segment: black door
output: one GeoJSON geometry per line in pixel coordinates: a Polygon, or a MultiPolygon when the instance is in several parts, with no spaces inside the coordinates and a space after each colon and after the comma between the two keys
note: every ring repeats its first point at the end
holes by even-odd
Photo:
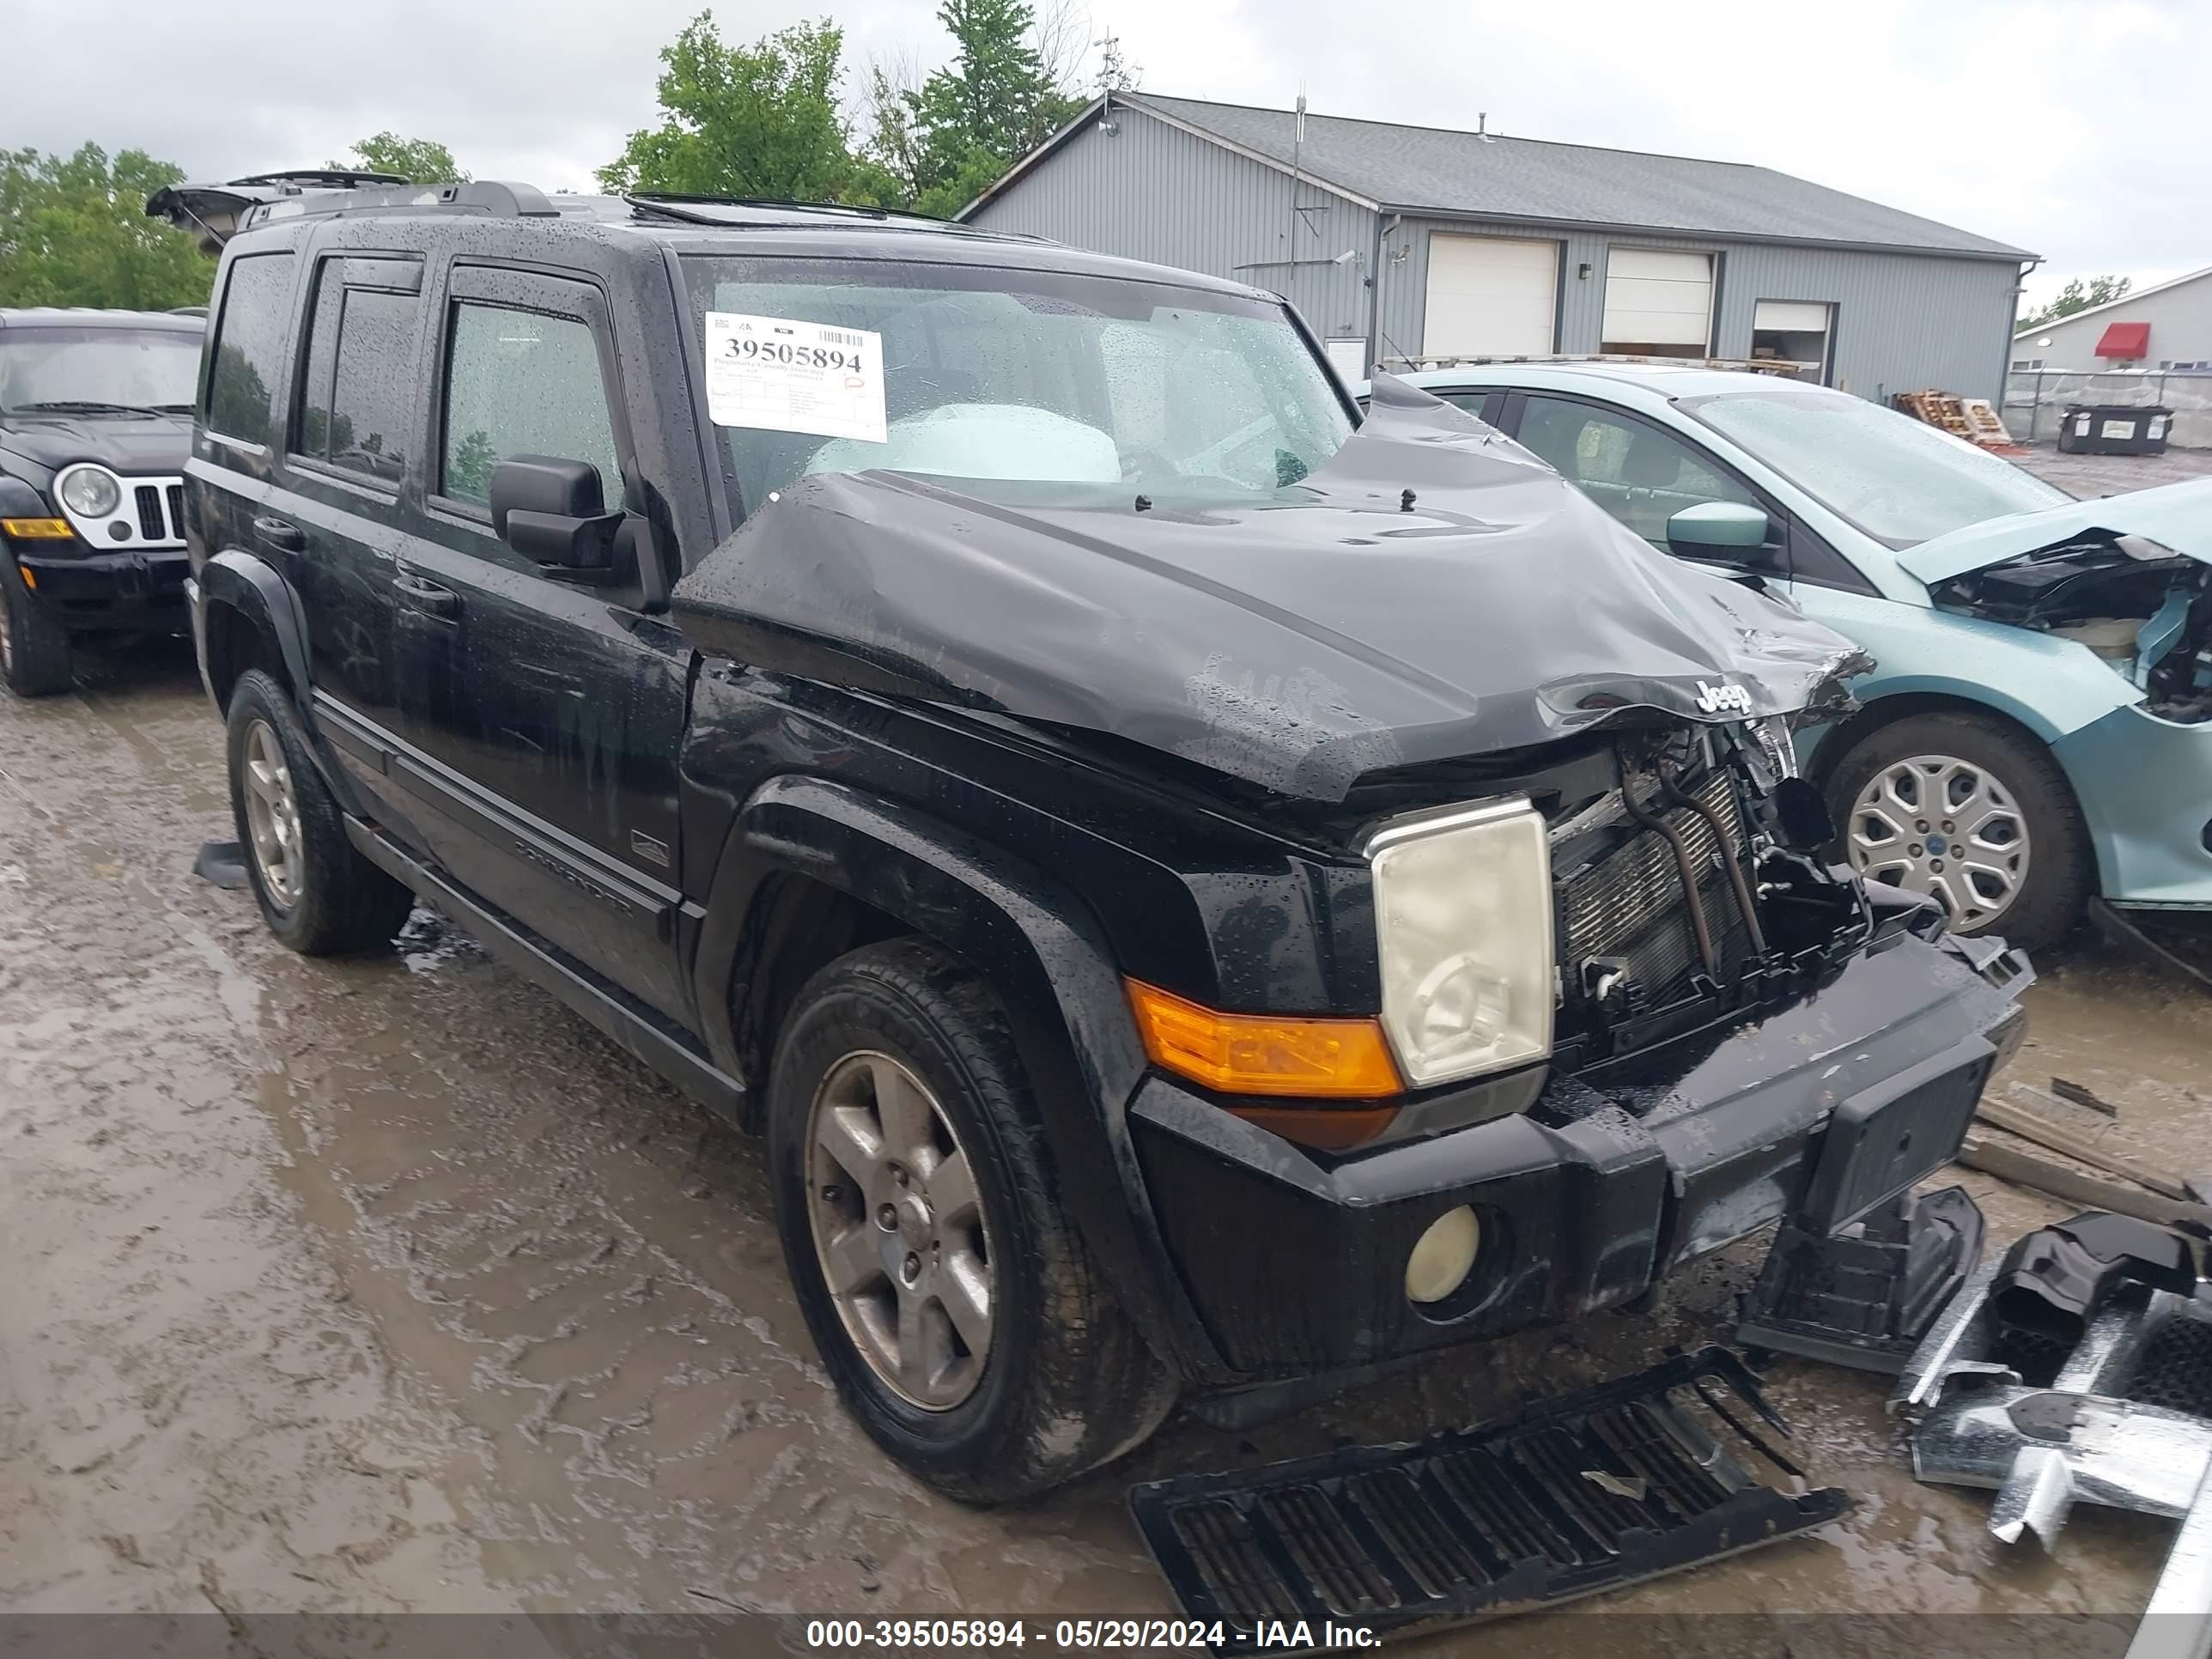
{"type": "Polygon", "coordinates": [[[422,474],[420,400],[423,340],[422,262],[416,257],[331,253],[314,264],[286,434],[283,491],[254,521],[254,535],[298,594],[307,634],[318,726],[360,784],[389,801],[392,781],[380,758],[398,720],[392,581],[414,514],[404,495],[419,495],[422,474]]]}
{"type": "Polygon", "coordinates": [[[675,629],[591,586],[552,578],[495,535],[489,507],[489,477],[501,459],[526,454],[585,461],[598,471],[607,509],[634,506],[624,477],[637,481],[605,296],[591,282],[490,265],[453,264],[435,332],[435,410],[421,531],[392,577],[402,750],[394,763],[404,787],[422,799],[422,831],[434,856],[462,884],[654,1009],[682,1018],[687,1006],[676,956],[677,760],[685,716],[690,650],[675,629]]]}

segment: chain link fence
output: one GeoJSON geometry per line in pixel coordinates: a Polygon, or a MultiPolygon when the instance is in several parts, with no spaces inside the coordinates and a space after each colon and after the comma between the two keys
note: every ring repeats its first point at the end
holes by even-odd
{"type": "Polygon", "coordinates": [[[2008,374],[2001,413],[2010,434],[2018,441],[2054,442],[2067,408],[2077,404],[2168,408],[2174,412],[2167,439],[2172,446],[2212,448],[2212,371],[2118,370],[2089,373],[2014,370],[2008,374]]]}

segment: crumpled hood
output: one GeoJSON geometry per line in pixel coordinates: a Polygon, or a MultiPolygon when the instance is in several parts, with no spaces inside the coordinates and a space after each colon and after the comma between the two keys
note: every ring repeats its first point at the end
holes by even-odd
{"type": "Polygon", "coordinates": [[[1851,644],[1775,599],[1659,555],[1521,447],[1452,406],[1389,376],[1379,378],[1369,420],[1326,465],[1267,504],[1201,511],[1013,507],[889,472],[810,476],[781,492],[676,586],[673,616],[702,651],[821,681],[972,707],[1125,738],[1292,797],[1336,802],[1367,772],[1559,739],[1631,709],[1718,721],[1796,710],[1859,656],[1851,644]]]}
{"type": "Polygon", "coordinates": [[[96,461],[123,475],[179,474],[190,453],[192,417],[187,415],[150,416],[12,416],[0,436],[0,447],[52,471],[77,461],[96,461]]]}
{"type": "Polygon", "coordinates": [[[2212,565],[2212,478],[2203,478],[1987,520],[1925,541],[1895,556],[1899,568],[1929,586],[2096,532],[2144,538],[2186,557],[2212,565]]]}

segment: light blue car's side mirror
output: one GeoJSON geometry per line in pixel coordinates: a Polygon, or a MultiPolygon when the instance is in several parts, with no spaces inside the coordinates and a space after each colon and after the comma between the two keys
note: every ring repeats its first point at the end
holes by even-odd
{"type": "Polygon", "coordinates": [[[1667,537],[1669,547],[1678,556],[1740,562],[1752,562],[1752,556],[1768,545],[1772,531],[1768,515],[1759,508],[1739,502],[1716,501],[1683,508],[1667,520],[1667,537]]]}

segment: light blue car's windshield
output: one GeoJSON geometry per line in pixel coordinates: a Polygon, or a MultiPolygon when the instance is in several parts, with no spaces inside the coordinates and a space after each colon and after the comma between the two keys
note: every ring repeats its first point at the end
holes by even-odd
{"type": "Polygon", "coordinates": [[[1677,407],[1729,438],[1863,532],[1899,549],[1993,518],[2045,508],[2072,500],[2066,493],[1998,457],[1917,421],[1847,393],[1780,388],[1683,400],[1677,407]]]}
{"type": "Polygon", "coordinates": [[[837,342],[879,337],[882,363],[862,368],[881,380],[863,391],[883,423],[867,434],[827,434],[827,424],[737,409],[718,416],[743,512],[806,474],[881,470],[927,477],[988,498],[1038,505],[1131,505],[1140,493],[1163,505],[1221,505],[1271,499],[1322,465],[1350,436],[1351,421],[1328,372],[1280,305],[1253,297],[1073,273],[902,263],[688,256],[684,262],[698,327],[719,312],[835,329],[837,342]]]}

